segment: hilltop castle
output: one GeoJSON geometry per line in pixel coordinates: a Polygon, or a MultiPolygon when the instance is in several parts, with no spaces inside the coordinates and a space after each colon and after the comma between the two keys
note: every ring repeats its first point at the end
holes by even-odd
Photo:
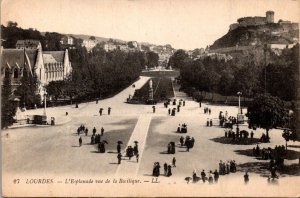
{"type": "MultiPolygon", "coordinates": [[[[237,22],[239,23],[234,23],[230,25],[229,30],[230,31],[231,31],[238,28],[239,27],[256,26],[260,26],[274,23],[274,11],[267,11],[265,17],[256,16],[252,17],[243,17],[238,19],[237,22]]],[[[284,28],[289,29],[295,29],[293,30],[299,29],[299,27],[298,23],[293,23],[289,21],[287,21],[279,20],[278,23],[279,24],[283,26],[284,28]]]]}

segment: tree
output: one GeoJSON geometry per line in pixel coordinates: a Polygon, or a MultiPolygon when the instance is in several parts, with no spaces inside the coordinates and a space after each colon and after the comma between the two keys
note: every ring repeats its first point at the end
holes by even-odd
{"type": "Polygon", "coordinates": [[[4,82],[3,82],[1,98],[1,127],[2,129],[7,127],[13,124],[14,120],[13,116],[14,118],[16,111],[16,109],[14,103],[10,100],[11,98],[12,89],[11,88],[11,78],[10,73],[6,68],[5,73],[4,82]]]}
{"type": "Polygon", "coordinates": [[[53,96],[55,101],[57,101],[58,98],[62,95],[64,86],[64,81],[51,81],[46,87],[47,92],[49,96],[53,96]]]}
{"type": "Polygon", "coordinates": [[[32,108],[36,105],[40,104],[41,103],[41,99],[40,95],[37,94],[38,83],[36,74],[34,72],[33,75],[32,75],[24,69],[23,73],[23,77],[21,79],[21,85],[17,88],[16,93],[19,97],[20,95],[21,103],[21,104],[25,104],[27,107],[31,107],[32,108]]]}
{"type": "Polygon", "coordinates": [[[95,36],[90,36],[89,39],[92,40],[96,40],[95,36]]]}
{"type": "Polygon", "coordinates": [[[259,96],[255,97],[248,107],[248,111],[246,115],[248,117],[249,121],[249,126],[252,127],[256,126],[260,128],[266,129],[266,135],[269,140],[269,130],[272,130],[271,129],[279,126],[283,126],[288,120],[288,113],[287,109],[284,108],[284,104],[282,100],[281,101],[278,97],[274,97],[269,95],[257,95],[259,96]]]}
{"type": "Polygon", "coordinates": [[[296,132],[294,131],[288,130],[290,129],[285,129],[283,132],[282,136],[286,141],[286,151],[287,149],[287,142],[290,140],[295,141],[297,137],[296,136],[296,132]]]}
{"type": "Polygon", "coordinates": [[[159,57],[157,53],[151,51],[146,53],[147,60],[147,64],[149,68],[152,68],[158,66],[158,63],[159,57]]]}
{"type": "Polygon", "coordinates": [[[188,55],[184,50],[180,49],[178,50],[170,57],[169,61],[168,66],[171,66],[175,68],[180,68],[184,66],[186,61],[188,60],[186,59],[189,59],[188,55]]]}

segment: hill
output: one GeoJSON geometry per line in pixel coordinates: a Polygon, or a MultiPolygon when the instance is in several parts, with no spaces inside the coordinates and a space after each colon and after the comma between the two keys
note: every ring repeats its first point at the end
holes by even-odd
{"type": "Polygon", "coordinates": [[[226,34],[220,38],[215,41],[210,47],[211,50],[215,50],[215,49],[232,47],[239,46],[254,46],[266,44],[284,44],[286,45],[294,43],[299,40],[299,29],[285,26],[281,24],[277,23],[271,23],[269,24],[253,26],[239,27],[235,29],[231,30],[226,34]]]}

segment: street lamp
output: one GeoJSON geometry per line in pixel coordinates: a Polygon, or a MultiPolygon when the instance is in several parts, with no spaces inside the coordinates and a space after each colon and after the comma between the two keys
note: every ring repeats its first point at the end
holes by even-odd
{"type": "Polygon", "coordinates": [[[45,88],[44,91],[44,110],[43,115],[46,116],[46,99],[47,93],[45,88]]]}
{"type": "Polygon", "coordinates": [[[237,92],[238,98],[238,106],[239,104],[238,110],[238,114],[242,114],[240,102],[240,97],[242,94],[242,92],[237,92]]]}

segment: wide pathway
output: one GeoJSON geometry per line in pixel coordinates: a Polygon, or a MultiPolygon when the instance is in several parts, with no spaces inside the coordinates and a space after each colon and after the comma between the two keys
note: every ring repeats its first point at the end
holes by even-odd
{"type": "MultiPolygon", "coordinates": [[[[143,114],[141,115],[140,115],[137,123],[131,136],[127,146],[126,145],[126,149],[129,146],[134,146],[134,141],[138,141],[139,159],[143,158],[142,157],[142,156],[145,146],[147,136],[152,116],[151,114],[143,114]]],[[[119,166],[116,172],[115,176],[117,177],[132,176],[136,176],[139,168],[140,162],[141,161],[137,162],[135,157],[133,157],[130,161],[128,160],[122,160],[122,162],[119,166]]],[[[124,153],[123,156],[125,155],[124,153]]]]}

